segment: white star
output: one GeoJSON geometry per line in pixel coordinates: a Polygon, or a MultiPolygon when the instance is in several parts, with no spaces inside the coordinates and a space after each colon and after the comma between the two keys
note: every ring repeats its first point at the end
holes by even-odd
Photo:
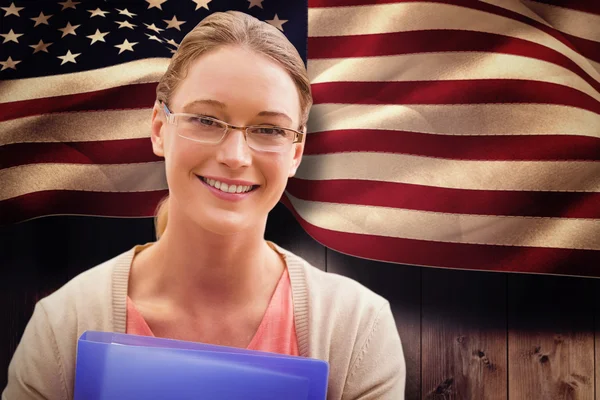
{"type": "Polygon", "coordinates": [[[16,65],[22,61],[16,60],[12,60],[11,56],[10,58],[9,56],[8,58],[5,62],[1,62],[0,60],[0,64],[2,65],[2,69],[0,71],[2,71],[6,69],[15,69],[16,71],[16,65]]]}
{"type": "Polygon", "coordinates": [[[4,17],[6,17],[10,15],[20,16],[19,14],[20,10],[24,9],[24,7],[17,7],[13,4],[15,3],[11,3],[10,7],[0,7],[2,9],[6,11],[4,17]]]}
{"type": "Polygon", "coordinates": [[[3,44],[4,43],[11,42],[19,43],[17,39],[21,36],[23,36],[23,34],[17,34],[11,29],[8,34],[0,34],[0,36],[3,36],[4,38],[3,44]]]}
{"type": "Polygon", "coordinates": [[[267,22],[283,32],[283,27],[282,25],[287,22],[289,21],[287,20],[280,20],[277,14],[276,13],[274,19],[270,20],[266,20],[266,22],[267,22]]]}
{"type": "Polygon", "coordinates": [[[63,28],[59,28],[59,30],[63,32],[63,36],[62,34],[61,38],[64,37],[69,34],[76,35],[75,30],[81,25],[78,25],[72,26],[69,21],[66,26],[63,28]]]}
{"type": "Polygon", "coordinates": [[[160,6],[168,0],[146,0],[147,3],[149,3],[148,9],[154,8],[155,7],[161,10],[162,10],[162,7],[160,6]]]}
{"type": "Polygon", "coordinates": [[[133,47],[135,45],[139,43],[137,42],[130,43],[126,38],[123,43],[119,45],[115,45],[115,47],[117,47],[120,49],[119,54],[126,50],[134,52],[133,47]]]}
{"type": "Polygon", "coordinates": [[[126,21],[120,22],[122,21],[113,21],[118,24],[119,24],[119,29],[122,28],[128,28],[132,29],[138,25],[132,24],[130,22],[126,21]]]}
{"type": "Polygon", "coordinates": [[[159,32],[164,31],[164,29],[159,28],[154,25],[154,23],[150,25],[149,25],[145,23],[143,24],[146,25],[147,29],[155,31],[157,33],[161,33],[159,32]]]}
{"type": "Polygon", "coordinates": [[[92,35],[87,36],[87,38],[89,38],[92,40],[90,44],[90,45],[95,43],[96,42],[100,41],[105,42],[104,37],[110,32],[102,32],[97,29],[96,28],[96,32],[92,35]]]}
{"type": "Polygon", "coordinates": [[[168,39],[170,40],[166,40],[167,43],[177,48],[178,46],[179,48],[179,44],[172,39],[168,39]]]}
{"type": "Polygon", "coordinates": [[[49,25],[48,23],[48,19],[54,15],[44,15],[42,11],[39,16],[35,18],[29,18],[32,20],[36,22],[34,26],[35,27],[41,24],[44,24],[49,25]]]}
{"type": "Polygon", "coordinates": [[[146,33],[146,34],[149,38],[150,40],[154,40],[161,43],[164,41],[154,35],[151,35],[146,33]]]}
{"type": "Polygon", "coordinates": [[[213,0],[192,0],[195,4],[196,2],[196,6],[195,10],[197,10],[202,7],[208,10],[209,10],[208,3],[209,3],[213,0]]]}
{"type": "Polygon", "coordinates": [[[162,20],[168,24],[167,29],[172,28],[174,28],[180,31],[181,31],[180,26],[181,25],[185,23],[187,21],[178,21],[176,18],[176,16],[173,16],[172,20],[162,20]]]}
{"type": "Polygon", "coordinates": [[[250,3],[248,8],[250,9],[251,8],[255,6],[259,6],[257,7],[263,8],[262,3],[265,0],[248,0],[249,4],[250,3]]]}
{"type": "Polygon", "coordinates": [[[81,3],[79,2],[75,2],[71,0],[68,0],[64,2],[58,2],[64,7],[60,10],[62,11],[68,8],[71,8],[76,9],[76,5],[81,3]]]}
{"type": "Polygon", "coordinates": [[[118,10],[120,15],[125,15],[131,18],[134,16],[138,15],[130,12],[126,9],[123,10],[117,9],[118,10]]]}
{"type": "Polygon", "coordinates": [[[62,59],[61,65],[62,65],[68,62],[76,63],[75,58],[79,56],[82,53],[72,54],[69,49],[68,52],[63,56],[58,56],[56,57],[62,59]]]}
{"type": "Polygon", "coordinates": [[[47,47],[48,48],[53,43],[44,43],[41,39],[37,45],[30,45],[28,46],[34,49],[34,54],[40,51],[44,51],[44,52],[48,53],[47,47]]]}
{"type": "Polygon", "coordinates": [[[102,9],[98,8],[95,10],[86,10],[91,13],[90,19],[91,18],[95,16],[99,16],[104,17],[106,18],[104,14],[108,14],[109,12],[101,10],[102,9]]]}

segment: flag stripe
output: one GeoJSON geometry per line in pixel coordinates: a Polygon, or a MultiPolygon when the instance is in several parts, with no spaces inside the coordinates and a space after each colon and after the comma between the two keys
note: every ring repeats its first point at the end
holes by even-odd
{"type": "Polygon", "coordinates": [[[600,161],[600,140],[592,137],[559,135],[501,136],[455,136],[403,131],[347,129],[312,133],[305,143],[304,155],[313,155],[348,152],[376,152],[399,153],[432,157],[468,160],[557,161],[600,161]]]}
{"type": "MultiPolygon", "coordinates": [[[[468,32],[457,30],[429,30],[427,31],[415,31],[322,37],[312,37],[308,39],[309,53],[310,59],[328,59],[358,57],[368,57],[390,55],[420,55],[417,53],[429,53],[423,55],[440,56],[436,54],[428,54],[436,52],[448,52],[449,57],[459,57],[454,52],[474,52],[479,53],[488,52],[488,57],[497,57],[497,54],[518,56],[526,58],[520,62],[531,64],[542,61],[562,67],[574,73],[585,81],[596,91],[600,91],[600,84],[588,67],[584,69],[570,58],[561,53],[542,45],[526,40],[509,37],[505,35],[482,32],[468,32]]],[[[497,74],[502,74],[505,68],[514,68],[510,66],[500,68],[497,63],[494,67],[497,74]]],[[[455,69],[448,68],[449,73],[456,73],[455,69]]],[[[436,76],[441,72],[437,70],[435,74],[428,76],[436,76]]]]}
{"type": "Polygon", "coordinates": [[[554,162],[544,161],[476,161],[454,160],[390,153],[344,153],[304,156],[302,163],[296,174],[298,178],[311,180],[358,179],[393,182],[459,189],[486,190],[552,191],[567,191],[600,192],[600,163],[591,162],[565,161],[554,162]]]}
{"type": "Polygon", "coordinates": [[[55,191],[40,191],[0,201],[0,224],[9,224],[49,215],[80,215],[118,217],[150,217],[155,215],[157,204],[168,194],[168,190],[163,190],[139,192],[97,192],[53,190],[55,191]],[[124,203],[128,206],[123,207],[124,203]]]}
{"type": "Polygon", "coordinates": [[[159,161],[163,159],[153,154],[151,140],[148,138],[125,140],[112,140],[96,142],[70,142],[48,143],[22,143],[0,146],[0,169],[28,164],[47,163],[94,164],[117,164],[138,163],[159,161]]]}
{"type": "MultiPolygon", "coordinates": [[[[479,52],[453,52],[359,57],[353,57],[345,59],[314,59],[309,61],[308,70],[312,85],[327,82],[359,81],[380,82],[392,82],[431,81],[434,76],[436,81],[487,80],[491,79],[502,80],[525,80],[557,84],[580,91],[600,101],[600,93],[587,82],[564,67],[529,57],[479,52]],[[539,74],[539,68],[544,68],[545,74],[539,74]],[[440,65],[445,66],[442,74],[440,70],[440,65]]],[[[353,49],[358,48],[354,42],[353,49]]],[[[374,47],[379,42],[373,42],[374,47]]]]}
{"type": "MultiPolygon", "coordinates": [[[[511,32],[506,41],[520,39],[539,44],[554,50],[568,57],[597,81],[600,80],[600,72],[591,65],[589,60],[577,52],[573,45],[565,39],[563,34],[545,25],[523,15],[492,5],[479,2],[465,1],[455,1],[451,4],[440,3],[436,1],[412,1],[391,4],[369,5],[358,7],[334,7],[309,9],[309,37],[359,35],[405,31],[436,30],[463,30],[468,26],[470,31],[476,31],[506,35],[511,32]],[[408,14],[412,18],[405,18],[408,14]]],[[[309,58],[313,57],[309,51],[309,58]]]]}
{"type": "Polygon", "coordinates": [[[429,240],[450,243],[463,243],[497,245],[600,250],[600,224],[590,219],[545,218],[510,216],[455,214],[349,204],[337,204],[307,201],[296,198],[288,192],[287,196],[294,208],[303,219],[314,225],[334,231],[421,240],[429,240]]]}
{"type": "Polygon", "coordinates": [[[148,163],[104,165],[56,164],[32,164],[9,168],[0,170],[0,182],[4,182],[0,193],[0,200],[3,200],[39,191],[56,190],[73,190],[115,192],[128,192],[162,190],[167,189],[164,162],[148,162],[148,163]]]}
{"type": "Polygon", "coordinates": [[[102,90],[130,85],[158,82],[166,70],[171,59],[165,58],[147,58],[117,65],[85,71],[48,76],[0,81],[0,103],[4,103],[69,95],[102,90]]]}
{"type": "Polygon", "coordinates": [[[426,105],[479,104],[509,103],[532,104],[538,103],[576,107],[600,114],[600,102],[581,92],[558,84],[523,80],[487,79],[485,80],[393,82],[332,82],[313,84],[312,89],[315,103],[360,104],[413,104],[426,105]]]}
{"type": "Polygon", "coordinates": [[[358,257],[411,265],[478,270],[531,272],[536,273],[542,271],[546,274],[597,276],[600,262],[600,253],[596,251],[567,249],[482,245],[458,243],[446,243],[428,240],[407,239],[332,231],[309,223],[297,212],[285,193],[282,201],[309,234],[317,241],[336,251],[358,257]]]}
{"type": "Polygon", "coordinates": [[[600,15],[600,3],[592,1],[586,0],[534,0],[538,3],[548,4],[567,8],[595,14],[600,15]]]}
{"type": "Polygon", "coordinates": [[[0,122],[0,146],[17,143],[64,142],[82,142],[142,138],[148,138],[150,134],[151,109],[141,109],[139,110],[121,110],[63,113],[22,118],[0,122]]]}
{"type": "Polygon", "coordinates": [[[466,105],[389,105],[315,104],[311,110],[311,117],[308,122],[308,132],[318,132],[345,129],[370,129],[393,130],[400,128],[406,131],[463,136],[468,135],[560,135],[569,134],[600,138],[600,115],[584,110],[564,106],[528,104],[488,104],[466,105]]]}
{"type": "Polygon", "coordinates": [[[507,216],[580,218],[600,218],[600,210],[597,206],[600,202],[600,193],[557,192],[494,191],[450,189],[398,183],[347,179],[340,179],[313,181],[294,178],[287,183],[286,191],[296,198],[308,201],[398,208],[414,210],[450,213],[507,216]]]}
{"type": "Polygon", "coordinates": [[[156,83],[128,85],[102,90],[77,94],[72,94],[38,99],[15,101],[0,109],[0,121],[4,121],[37,115],[66,112],[77,112],[103,110],[142,109],[152,108],[156,94],[156,83]]]}

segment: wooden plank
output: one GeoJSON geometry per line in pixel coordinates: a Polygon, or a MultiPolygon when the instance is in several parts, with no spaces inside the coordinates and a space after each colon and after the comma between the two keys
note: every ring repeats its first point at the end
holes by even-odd
{"type": "Polygon", "coordinates": [[[279,202],[269,214],[265,232],[265,239],[269,240],[303,258],[314,266],[322,270],[326,270],[326,248],[307,234],[289,210],[279,202]]]}
{"type": "Polygon", "coordinates": [[[494,400],[507,398],[506,311],[506,275],[498,273],[423,268],[422,281],[422,399],[477,399],[494,400]]]}
{"type": "Polygon", "coordinates": [[[390,301],[391,306],[402,342],[407,367],[406,400],[413,400],[420,399],[420,371],[421,367],[420,318],[420,294],[421,268],[394,264],[377,262],[348,256],[328,249],[327,254],[327,271],[350,277],[359,282],[390,301]]]}
{"type": "Polygon", "coordinates": [[[509,355],[509,393],[511,400],[548,399],[564,399],[593,400],[595,391],[594,360],[594,279],[532,275],[510,275],[509,280],[509,305],[508,309],[509,335],[508,345],[509,355]]]}

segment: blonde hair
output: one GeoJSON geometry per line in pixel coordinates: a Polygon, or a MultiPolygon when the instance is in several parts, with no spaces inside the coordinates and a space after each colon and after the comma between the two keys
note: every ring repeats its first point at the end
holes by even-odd
{"type": "MultiPolygon", "coordinates": [[[[156,90],[157,100],[168,104],[171,97],[179,85],[185,78],[191,64],[199,57],[205,53],[227,45],[236,45],[245,47],[259,54],[269,57],[280,65],[286,70],[298,89],[301,110],[299,130],[303,130],[306,126],[312,101],[309,78],[303,61],[296,49],[283,34],[276,28],[249,15],[235,11],[213,13],[204,19],[185,36],[171,60],[167,70],[160,80],[156,90]]],[[[168,196],[159,203],[155,220],[155,227],[157,239],[164,233],[168,219],[168,196]]]]}

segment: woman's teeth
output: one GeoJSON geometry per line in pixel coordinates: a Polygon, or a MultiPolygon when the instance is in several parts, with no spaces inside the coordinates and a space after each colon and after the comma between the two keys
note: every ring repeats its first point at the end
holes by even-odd
{"type": "Polygon", "coordinates": [[[201,178],[204,182],[217,189],[224,192],[229,193],[243,193],[251,191],[253,188],[253,186],[235,185],[229,185],[225,183],[211,179],[206,178],[202,177],[201,178]]]}

